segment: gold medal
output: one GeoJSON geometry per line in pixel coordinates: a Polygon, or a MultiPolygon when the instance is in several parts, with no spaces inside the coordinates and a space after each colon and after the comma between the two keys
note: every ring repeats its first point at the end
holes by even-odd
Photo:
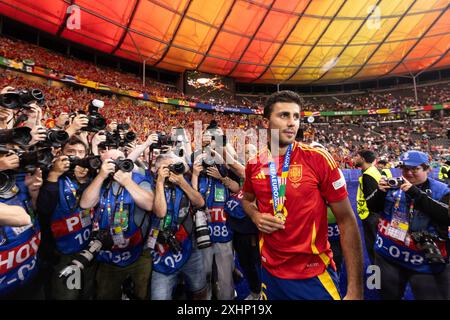
{"type": "Polygon", "coordinates": [[[286,220],[286,219],[285,215],[281,213],[277,213],[276,215],[275,213],[275,217],[279,219],[280,221],[285,222],[286,220]]]}

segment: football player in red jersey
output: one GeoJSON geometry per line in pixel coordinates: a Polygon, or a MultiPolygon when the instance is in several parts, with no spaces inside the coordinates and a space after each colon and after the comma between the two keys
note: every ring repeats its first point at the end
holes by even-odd
{"type": "Polygon", "coordinates": [[[294,141],[299,127],[301,97],[292,91],[281,91],[268,98],[264,111],[264,115],[268,122],[269,134],[271,145],[267,148],[262,148],[254,160],[250,159],[247,164],[245,177],[243,207],[260,231],[260,247],[262,266],[262,297],[269,300],[306,299],[341,299],[337,284],[336,270],[328,240],[327,215],[327,203],[334,214],[341,233],[341,243],[348,275],[348,284],[345,299],[363,299],[362,244],[355,216],[348,199],[345,180],[332,157],[326,151],[294,141]]]}

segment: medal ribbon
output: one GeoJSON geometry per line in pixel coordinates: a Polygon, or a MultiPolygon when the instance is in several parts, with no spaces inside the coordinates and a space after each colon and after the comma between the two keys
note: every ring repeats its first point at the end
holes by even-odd
{"type": "Polygon", "coordinates": [[[268,150],[268,163],[270,178],[270,182],[272,193],[273,205],[274,215],[282,214],[285,200],[286,188],[287,179],[290,165],[290,160],[292,148],[292,143],[288,148],[286,152],[282,168],[281,179],[281,185],[278,184],[278,179],[276,165],[271,154],[270,150],[268,150]]]}

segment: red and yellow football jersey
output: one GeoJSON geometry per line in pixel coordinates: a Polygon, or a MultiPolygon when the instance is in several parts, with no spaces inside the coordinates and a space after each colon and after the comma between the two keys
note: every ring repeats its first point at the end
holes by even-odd
{"type": "MultiPolygon", "coordinates": [[[[313,148],[297,142],[292,146],[291,161],[286,187],[285,214],[286,218],[285,229],[276,231],[271,234],[260,234],[260,247],[262,263],[268,272],[277,277],[285,279],[304,279],[316,276],[323,273],[327,265],[331,263],[333,267],[332,254],[328,240],[327,203],[341,201],[348,196],[345,180],[332,157],[323,149],[313,148]]],[[[246,168],[246,177],[243,190],[256,196],[259,212],[273,214],[272,195],[266,149],[260,152],[256,158],[248,162],[246,168]]],[[[281,172],[284,156],[274,158],[278,171],[278,176],[280,181],[281,172]]]]}

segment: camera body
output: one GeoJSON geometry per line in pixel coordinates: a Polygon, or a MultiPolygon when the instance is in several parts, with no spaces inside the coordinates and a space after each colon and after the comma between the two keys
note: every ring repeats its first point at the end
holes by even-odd
{"type": "Polygon", "coordinates": [[[171,141],[170,136],[167,135],[163,132],[157,132],[158,137],[158,141],[157,142],[150,145],[150,149],[160,149],[165,146],[169,146],[171,145],[171,141]]]}
{"type": "Polygon", "coordinates": [[[40,168],[45,170],[49,170],[53,163],[54,156],[49,147],[44,147],[46,148],[37,149],[33,151],[28,151],[20,150],[16,151],[19,158],[19,168],[28,172],[34,172],[36,168],[40,168]]]}
{"type": "Polygon", "coordinates": [[[173,232],[169,229],[163,229],[165,230],[160,230],[158,234],[157,242],[164,245],[168,245],[169,248],[173,253],[178,254],[180,253],[182,249],[181,245],[176,238],[173,232]]]}
{"type": "Polygon", "coordinates": [[[391,189],[396,189],[400,188],[401,185],[405,183],[404,179],[400,177],[394,178],[396,177],[387,179],[387,183],[391,189]]]}
{"type": "Polygon", "coordinates": [[[113,161],[116,167],[116,172],[120,170],[124,172],[129,172],[133,171],[134,167],[134,164],[132,160],[128,159],[121,159],[119,158],[113,161]]]}
{"type": "Polygon", "coordinates": [[[425,231],[420,231],[418,232],[412,232],[411,237],[419,250],[423,252],[424,255],[427,262],[431,264],[442,264],[446,262],[441,253],[434,240],[439,240],[438,238],[425,231]]]}
{"type": "Polygon", "coordinates": [[[113,133],[107,132],[106,133],[106,137],[105,146],[110,147],[117,148],[126,146],[128,143],[132,142],[136,139],[136,135],[134,132],[130,131],[126,132],[122,138],[120,132],[119,134],[119,130],[115,130],[113,133]]]}
{"type": "Polygon", "coordinates": [[[90,102],[88,112],[89,110],[88,119],[88,123],[87,127],[86,127],[81,130],[86,131],[93,132],[97,132],[106,128],[107,122],[106,124],[106,119],[99,113],[99,109],[103,107],[104,106],[104,102],[100,100],[94,99],[90,102]]]}
{"type": "Polygon", "coordinates": [[[52,147],[59,148],[69,140],[69,136],[67,132],[63,130],[52,129],[48,129],[46,133],[46,138],[44,141],[40,142],[39,143],[40,146],[45,147],[52,147]]]}
{"type": "Polygon", "coordinates": [[[25,90],[19,90],[0,94],[0,105],[6,108],[14,110],[25,108],[23,109],[30,109],[30,103],[34,101],[39,105],[43,105],[45,100],[44,95],[41,90],[37,89],[25,90]]]}
{"type": "Polygon", "coordinates": [[[169,171],[174,173],[175,174],[180,175],[184,174],[185,170],[185,167],[183,163],[182,162],[179,162],[172,164],[168,166],[169,171]]]}
{"type": "Polygon", "coordinates": [[[68,156],[68,159],[70,163],[70,170],[74,170],[76,166],[81,166],[79,167],[95,170],[100,168],[102,164],[101,160],[99,156],[92,155],[81,159],[75,156],[68,156]]]}

